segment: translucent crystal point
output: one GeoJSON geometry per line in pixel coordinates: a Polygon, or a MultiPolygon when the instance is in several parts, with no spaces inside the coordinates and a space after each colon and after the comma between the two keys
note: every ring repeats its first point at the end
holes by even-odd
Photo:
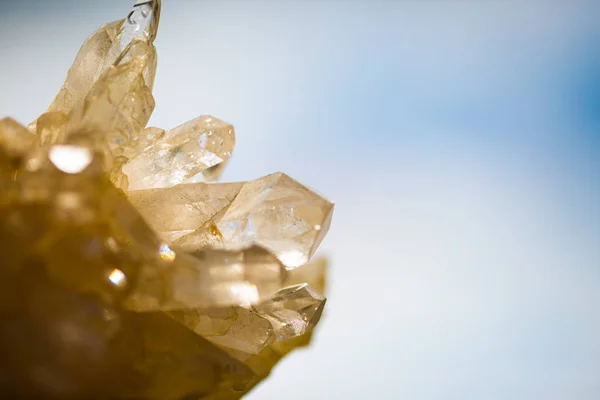
{"type": "Polygon", "coordinates": [[[149,1],[147,0],[138,0],[130,13],[124,22],[120,32],[120,42],[121,48],[125,48],[131,41],[139,39],[145,39],[152,42],[156,36],[160,17],[160,0],[149,1]]]}
{"type": "Polygon", "coordinates": [[[138,137],[143,130],[150,117],[155,105],[151,92],[143,77],[143,72],[151,61],[143,51],[128,57],[129,53],[148,47],[147,43],[138,41],[130,44],[124,51],[124,61],[116,64],[106,71],[94,85],[87,95],[73,110],[69,117],[66,141],[78,140],[86,140],[100,148],[107,148],[114,156],[129,155],[137,148],[138,137]]]}
{"type": "MultiPolygon", "coordinates": [[[[85,40],[74,61],[68,73],[64,84],[46,112],[61,112],[66,115],[70,113],[74,106],[84,99],[95,83],[106,70],[111,67],[131,42],[138,40],[142,40],[148,43],[148,58],[154,60],[145,71],[145,80],[150,89],[153,83],[156,70],[156,51],[152,43],[156,36],[159,23],[161,0],[137,2],[127,18],[115,21],[102,26],[85,40]]],[[[29,129],[34,133],[37,129],[37,120],[29,124],[29,129]]]]}
{"type": "MultiPolygon", "coordinates": [[[[227,123],[210,116],[201,116],[166,132],[162,138],[151,146],[145,149],[143,153],[132,159],[123,169],[129,180],[129,190],[135,190],[171,187],[185,182],[193,178],[197,180],[205,172],[226,162],[232,154],[235,140],[233,127],[227,123]]],[[[210,180],[215,177],[213,172],[206,180],[210,180]]]]}
{"type": "Polygon", "coordinates": [[[174,244],[190,251],[209,243],[231,249],[257,244],[272,251],[289,270],[306,263],[314,252],[329,229],[333,210],[333,204],[283,173],[277,173],[244,184],[229,206],[220,214],[212,218],[211,224],[178,239],[174,244]]]}
{"type": "MultiPolygon", "coordinates": [[[[326,289],[326,274],[328,263],[327,259],[323,257],[319,257],[300,267],[288,272],[285,283],[286,286],[292,286],[302,284],[307,284],[320,293],[325,295],[326,289]]],[[[310,331],[299,336],[289,339],[277,341],[271,345],[272,349],[282,356],[287,354],[296,349],[310,345],[314,331],[310,331]]]]}
{"type": "Polygon", "coordinates": [[[275,333],[279,340],[290,339],[304,334],[312,330],[319,320],[326,301],[325,297],[307,284],[302,284],[282,289],[271,298],[260,303],[255,306],[255,310],[261,315],[265,316],[273,325],[275,333]]]}
{"type": "MultiPolygon", "coordinates": [[[[47,112],[61,112],[64,114],[69,114],[74,105],[81,101],[87,94],[92,86],[102,73],[104,69],[113,63],[116,57],[111,60],[107,59],[110,49],[115,40],[124,20],[118,20],[102,26],[96,31],[84,42],[71,67],[68,72],[67,77],[61,89],[49,107],[47,112]]],[[[31,127],[35,128],[35,120],[31,127]]]]}

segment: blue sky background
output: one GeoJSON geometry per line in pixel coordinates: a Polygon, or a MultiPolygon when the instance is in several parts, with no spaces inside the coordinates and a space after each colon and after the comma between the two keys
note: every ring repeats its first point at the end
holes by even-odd
{"type": "MultiPolygon", "coordinates": [[[[280,170],[313,187],[336,203],[333,225],[321,249],[333,262],[327,313],[312,348],[289,357],[249,398],[254,399],[445,399],[596,399],[600,398],[600,118],[600,3],[593,1],[460,1],[288,0],[206,1],[164,0],[159,39],[159,67],[155,89],[157,105],[151,124],[170,128],[201,114],[210,114],[234,123],[238,143],[224,180],[248,180],[280,170]]],[[[125,16],[130,5],[126,0],[80,1],[0,1],[0,113],[27,122],[45,109],[59,88],[83,39],[100,24],[125,16]]]]}

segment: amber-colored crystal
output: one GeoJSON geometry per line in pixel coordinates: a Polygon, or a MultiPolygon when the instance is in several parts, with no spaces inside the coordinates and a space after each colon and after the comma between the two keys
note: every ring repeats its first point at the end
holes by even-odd
{"type": "MultiPolygon", "coordinates": [[[[115,21],[102,26],[86,39],[69,70],[63,86],[46,112],[61,112],[66,115],[70,113],[74,106],[83,100],[102,74],[113,65],[122,52],[132,40],[140,39],[148,42],[150,46],[148,56],[152,61],[145,76],[147,85],[152,88],[156,66],[156,51],[152,44],[157,32],[160,15],[160,0],[146,1],[144,7],[135,6],[128,18],[115,21]]],[[[36,120],[30,126],[31,131],[36,131],[36,120]]]]}
{"type": "Polygon", "coordinates": [[[129,180],[130,190],[147,189],[169,187],[191,180],[215,180],[214,168],[227,161],[231,155],[235,141],[233,127],[229,124],[209,116],[202,116],[168,131],[162,138],[129,162],[123,169],[129,180]],[[204,176],[205,171],[213,172],[204,176]]]}
{"type": "Polygon", "coordinates": [[[20,157],[26,154],[31,148],[35,140],[35,138],[27,129],[11,118],[0,119],[0,150],[2,150],[6,156],[16,157],[20,157]]]}
{"type": "Polygon", "coordinates": [[[271,295],[282,286],[285,278],[285,270],[275,257],[262,248],[254,247],[238,251],[217,250],[208,248],[193,254],[179,253],[164,245],[159,249],[159,254],[165,263],[146,265],[141,269],[136,287],[127,302],[127,308],[138,311],[171,310],[195,308],[203,308],[216,306],[247,305],[255,304],[271,295]]]}
{"type": "Polygon", "coordinates": [[[231,155],[235,139],[232,125],[206,115],[169,130],[145,127],[155,106],[152,91],[157,59],[154,44],[160,13],[160,1],[137,1],[128,18],[104,25],[85,41],[58,94],[46,112],[26,128],[10,118],[0,120],[0,329],[0,399],[79,400],[177,400],[188,399],[237,400],[263,379],[284,354],[309,343],[326,301],[323,295],[326,263],[322,259],[307,263],[329,228],[333,204],[281,172],[245,183],[206,184],[219,176],[231,155]]]}
{"type": "MultiPolygon", "coordinates": [[[[272,343],[258,354],[254,354],[242,351],[225,349],[232,355],[246,364],[257,374],[258,378],[255,383],[268,376],[274,366],[286,355],[294,350],[304,347],[310,344],[313,332],[311,331],[298,336],[282,340],[278,338],[272,343]]],[[[327,265],[326,259],[320,258],[296,269],[287,273],[286,285],[296,285],[306,283],[323,293],[325,292],[325,276],[327,265]]]]}
{"type": "Polygon", "coordinates": [[[251,354],[257,354],[275,340],[274,330],[269,320],[263,317],[253,310],[238,306],[233,307],[171,311],[167,313],[173,318],[208,340],[223,347],[251,354]]]}
{"type": "MultiPolygon", "coordinates": [[[[139,137],[150,117],[155,105],[150,88],[146,84],[142,74],[150,61],[144,51],[140,51],[140,55],[131,57],[127,62],[117,63],[109,68],[99,79],[82,101],[74,107],[69,117],[66,142],[83,140],[100,148],[106,147],[115,156],[132,156],[138,148],[139,137]]],[[[124,54],[137,51],[141,48],[148,48],[148,44],[143,41],[135,41],[124,50],[124,54]]]]}
{"type": "Polygon", "coordinates": [[[281,172],[246,183],[211,184],[201,183],[180,185],[169,188],[134,191],[129,192],[130,199],[149,222],[151,226],[176,247],[189,251],[193,251],[209,246],[231,249],[241,248],[254,244],[258,244],[272,251],[289,270],[307,262],[329,229],[333,208],[333,204],[281,172]]]}
{"type": "Polygon", "coordinates": [[[258,244],[272,251],[288,269],[293,269],[307,262],[329,229],[334,205],[283,173],[277,173],[244,184],[229,205],[210,219],[219,234],[217,238],[210,226],[205,226],[178,239],[174,244],[184,249],[191,250],[207,245],[220,246],[232,249],[258,244]]]}
{"type": "MultiPolygon", "coordinates": [[[[227,183],[215,184],[197,183],[193,184],[179,185],[166,189],[137,190],[128,192],[129,199],[154,229],[161,234],[163,238],[172,242],[207,225],[220,213],[229,206],[243,185],[242,183],[227,183]]],[[[210,234],[216,234],[215,230],[210,234]]]]}
{"type": "Polygon", "coordinates": [[[47,145],[61,143],[65,141],[66,135],[67,124],[69,120],[68,116],[61,112],[58,111],[54,112],[48,112],[40,116],[37,121],[36,135],[39,145],[47,145]]]}
{"type": "Polygon", "coordinates": [[[310,332],[319,321],[326,301],[322,294],[312,288],[307,283],[285,288],[279,291],[271,298],[266,300],[255,306],[255,309],[257,313],[266,317],[272,323],[275,333],[279,340],[290,339],[304,334],[310,332]]]}

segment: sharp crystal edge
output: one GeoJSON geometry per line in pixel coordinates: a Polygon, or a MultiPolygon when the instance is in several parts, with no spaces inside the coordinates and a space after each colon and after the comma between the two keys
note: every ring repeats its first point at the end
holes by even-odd
{"type": "Polygon", "coordinates": [[[278,361],[291,351],[308,345],[325,307],[326,259],[310,259],[329,229],[334,204],[287,175],[278,172],[249,182],[214,183],[232,155],[235,142],[233,125],[212,116],[201,116],[169,129],[146,126],[156,105],[152,92],[157,60],[155,42],[162,3],[156,1],[137,1],[127,17],[102,26],[85,40],[60,90],[46,112],[26,127],[11,118],[0,119],[0,352],[0,398],[53,400],[90,399],[132,400],[239,399],[267,376],[278,361]]]}

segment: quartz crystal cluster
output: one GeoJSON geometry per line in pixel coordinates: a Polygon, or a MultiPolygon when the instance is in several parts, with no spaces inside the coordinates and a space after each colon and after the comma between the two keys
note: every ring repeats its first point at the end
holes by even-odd
{"type": "Polygon", "coordinates": [[[127,18],[103,25],[84,42],[62,87],[47,111],[26,127],[7,117],[0,121],[0,399],[116,399],[145,400],[238,399],[268,375],[273,366],[287,353],[308,343],[324,309],[325,259],[310,259],[329,228],[334,205],[285,174],[277,173],[244,183],[214,183],[233,152],[234,127],[214,117],[202,116],[168,130],[146,126],[156,104],[151,93],[158,59],[154,45],[160,14],[160,0],[137,2],[127,18]]]}

